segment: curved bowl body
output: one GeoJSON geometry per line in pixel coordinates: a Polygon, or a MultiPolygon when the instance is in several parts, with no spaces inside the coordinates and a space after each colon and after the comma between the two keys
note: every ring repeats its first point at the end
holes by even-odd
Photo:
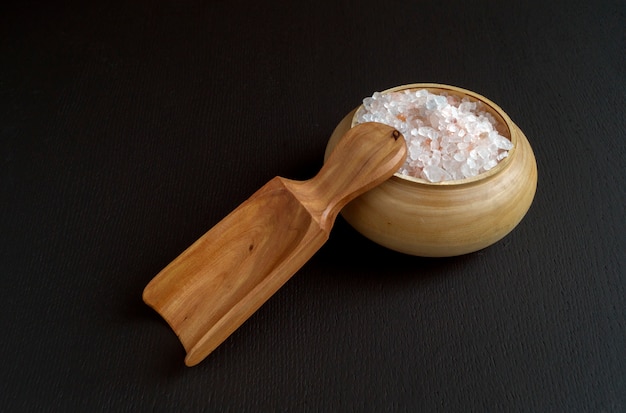
{"type": "MultiPolygon", "coordinates": [[[[434,183],[398,174],[352,201],[340,212],[346,221],[359,232],[374,242],[396,251],[417,256],[438,257],[462,255],[482,249],[502,239],[516,227],[530,208],[536,191],[537,173],[536,161],[531,146],[523,133],[500,107],[486,98],[471,91],[448,85],[426,83],[400,86],[380,93],[408,89],[427,89],[434,93],[444,92],[481,101],[502,127],[498,131],[510,139],[514,146],[509,155],[489,171],[472,178],[434,183]]],[[[356,108],[339,123],[328,142],[326,154],[335,146],[338,140],[354,123],[354,114],[360,108],[356,108]]]]}

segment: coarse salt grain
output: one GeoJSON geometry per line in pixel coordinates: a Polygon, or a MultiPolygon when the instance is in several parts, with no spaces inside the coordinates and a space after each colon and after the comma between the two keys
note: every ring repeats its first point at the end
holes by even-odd
{"type": "Polygon", "coordinates": [[[433,182],[469,178],[492,169],[500,161],[505,158],[513,147],[512,142],[497,131],[497,122],[489,112],[485,111],[483,103],[471,101],[466,97],[461,99],[452,95],[432,93],[425,89],[408,89],[402,91],[383,93],[377,92],[363,100],[363,105],[356,115],[356,123],[377,122],[394,127],[404,135],[408,149],[407,159],[397,172],[403,175],[420,178],[433,182]]]}

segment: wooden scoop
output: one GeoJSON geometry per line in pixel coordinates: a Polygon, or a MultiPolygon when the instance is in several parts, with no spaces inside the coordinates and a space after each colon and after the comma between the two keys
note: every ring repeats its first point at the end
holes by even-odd
{"type": "Polygon", "coordinates": [[[309,180],[299,181],[276,177],[271,180],[206,233],[159,273],[146,287],[143,293],[143,300],[163,317],[178,336],[186,351],[185,365],[192,366],[200,362],[242,324],[312,257],[326,241],[338,213],[348,202],[392,176],[404,161],[406,154],[406,144],[400,133],[391,127],[378,123],[364,123],[347,131],[317,175],[309,180]]]}

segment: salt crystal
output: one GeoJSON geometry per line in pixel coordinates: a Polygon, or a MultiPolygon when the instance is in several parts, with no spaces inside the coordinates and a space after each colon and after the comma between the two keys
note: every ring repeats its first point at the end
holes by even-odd
{"type": "Polygon", "coordinates": [[[496,166],[498,162],[496,159],[490,159],[485,163],[484,168],[485,170],[489,170],[496,166]]]}
{"type": "Polygon", "coordinates": [[[489,158],[491,154],[488,148],[483,146],[477,148],[477,152],[480,158],[484,159],[488,159],[489,158]]]}
{"type": "Polygon", "coordinates": [[[376,92],[363,100],[363,105],[356,117],[356,123],[361,123],[374,121],[389,125],[399,130],[406,137],[409,154],[406,161],[399,169],[398,173],[435,182],[472,177],[495,167],[497,163],[508,156],[508,151],[514,147],[509,140],[497,132],[497,124],[493,116],[484,110],[481,102],[472,102],[466,97],[460,99],[453,95],[431,93],[425,89],[382,93],[376,92]]]}
{"type": "Polygon", "coordinates": [[[430,147],[431,151],[437,150],[439,147],[439,145],[435,137],[431,140],[430,147]]]}
{"type": "Polygon", "coordinates": [[[473,176],[472,171],[470,167],[467,163],[463,163],[460,169],[462,175],[466,178],[471,177],[473,176]]]}
{"type": "Polygon", "coordinates": [[[432,182],[439,182],[444,180],[448,180],[452,178],[450,174],[442,168],[437,166],[429,166],[431,165],[423,167],[423,174],[426,178],[428,180],[432,182]]]}
{"type": "Polygon", "coordinates": [[[418,160],[424,163],[428,162],[430,159],[430,155],[426,153],[422,153],[418,156],[418,160]]]}
{"type": "Polygon", "coordinates": [[[447,153],[445,154],[450,154],[455,152],[456,146],[455,144],[450,142],[446,143],[442,142],[444,141],[442,139],[441,149],[442,147],[442,152],[447,153]]]}
{"type": "Polygon", "coordinates": [[[461,111],[465,112],[469,112],[475,109],[475,106],[471,103],[468,101],[464,101],[463,103],[459,104],[458,109],[461,111]]]}
{"type": "Polygon", "coordinates": [[[429,136],[429,132],[434,129],[430,128],[432,127],[423,126],[418,128],[417,133],[422,136],[427,137],[429,136]]]}
{"type": "Polygon", "coordinates": [[[506,150],[511,150],[513,147],[512,143],[509,140],[502,136],[496,133],[491,133],[489,136],[493,143],[499,148],[506,150]]]}
{"type": "Polygon", "coordinates": [[[436,102],[432,99],[428,99],[426,102],[426,109],[430,111],[434,110],[438,107],[437,106],[436,102]]]}

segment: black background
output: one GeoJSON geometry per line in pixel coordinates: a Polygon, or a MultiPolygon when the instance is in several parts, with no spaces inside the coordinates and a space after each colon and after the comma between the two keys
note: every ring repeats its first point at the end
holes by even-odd
{"type": "Polygon", "coordinates": [[[317,2],[157,1],[31,2],[0,6],[0,332],[0,411],[267,411],[626,412],[625,133],[626,82],[625,1],[321,1],[317,2]],[[185,368],[183,348],[167,325],[140,299],[144,285],[172,259],[274,175],[307,180],[320,168],[327,139],[341,118],[374,91],[415,82],[438,82],[474,90],[499,104],[524,131],[535,151],[539,172],[538,192],[527,216],[509,236],[487,249],[457,258],[425,259],[391,252],[363,238],[339,217],[327,244],[275,295],[200,366],[185,368]]]}

